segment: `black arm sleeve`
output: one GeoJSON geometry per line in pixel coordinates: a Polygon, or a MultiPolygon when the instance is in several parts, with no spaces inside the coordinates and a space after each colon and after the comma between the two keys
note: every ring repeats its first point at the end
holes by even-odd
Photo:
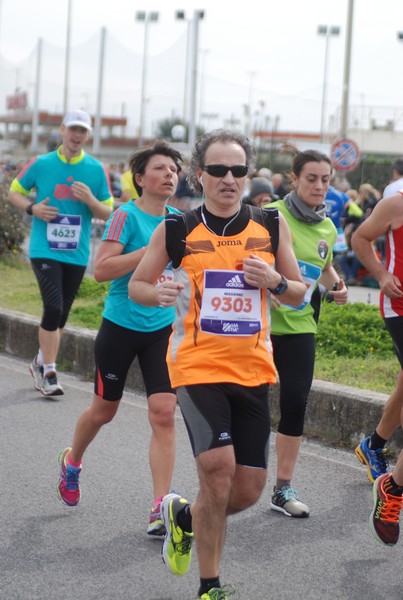
{"type": "Polygon", "coordinates": [[[173,269],[179,266],[184,254],[186,242],[185,243],[186,234],[186,230],[184,218],[182,214],[174,214],[172,213],[165,217],[166,235],[166,250],[172,262],[173,269]]]}
{"type": "Polygon", "coordinates": [[[266,208],[261,210],[264,216],[264,220],[265,226],[270,233],[271,241],[273,252],[276,256],[279,242],[279,214],[277,208],[266,208]]]}

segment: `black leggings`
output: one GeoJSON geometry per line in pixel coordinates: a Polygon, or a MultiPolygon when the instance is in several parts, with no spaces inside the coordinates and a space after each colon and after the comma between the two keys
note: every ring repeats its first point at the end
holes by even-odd
{"type": "Polygon", "coordinates": [[[278,432],[290,436],[299,436],[303,435],[304,420],[309,393],[312,384],[315,359],[315,337],[313,333],[290,335],[271,335],[273,349],[274,361],[278,372],[280,383],[280,421],[278,427],[278,432]]]}
{"type": "Polygon", "coordinates": [[[31,259],[32,268],[38,282],[43,304],[43,311],[41,323],[41,327],[45,330],[50,331],[54,331],[65,326],[73,302],[85,273],[86,267],[72,264],[64,263],[49,259],[36,259],[31,259]]]}

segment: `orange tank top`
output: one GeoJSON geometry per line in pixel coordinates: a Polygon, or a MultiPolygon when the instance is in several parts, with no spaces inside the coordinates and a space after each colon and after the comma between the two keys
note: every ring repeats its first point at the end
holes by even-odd
{"type": "Polygon", "coordinates": [[[270,337],[270,306],[266,289],[257,289],[247,285],[243,277],[243,259],[255,254],[271,265],[275,264],[269,230],[258,222],[251,220],[240,234],[222,237],[213,233],[201,221],[186,235],[186,248],[180,265],[174,272],[175,280],[184,283],[184,289],[178,296],[176,309],[177,313],[167,355],[167,360],[172,387],[206,383],[234,383],[250,387],[276,382],[276,373],[273,361],[270,337]]]}

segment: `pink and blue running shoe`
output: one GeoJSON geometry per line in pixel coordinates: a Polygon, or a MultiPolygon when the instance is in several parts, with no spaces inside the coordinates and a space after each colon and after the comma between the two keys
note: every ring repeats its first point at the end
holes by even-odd
{"type": "Polygon", "coordinates": [[[79,475],[81,471],[81,467],[74,467],[67,462],[67,457],[71,449],[72,448],[65,448],[60,454],[58,459],[59,469],[60,467],[59,481],[57,487],[58,498],[65,504],[69,506],[75,506],[78,504],[81,495],[79,483],[79,475]]]}

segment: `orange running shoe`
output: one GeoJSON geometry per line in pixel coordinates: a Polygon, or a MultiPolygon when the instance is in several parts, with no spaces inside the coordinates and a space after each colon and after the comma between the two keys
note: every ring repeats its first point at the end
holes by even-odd
{"type": "Polygon", "coordinates": [[[390,486],[391,473],[382,475],[376,479],[373,485],[373,493],[374,505],[369,520],[370,528],[375,538],[380,542],[389,546],[393,546],[398,542],[400,530],[399,523],[400,512],[403,505],[403,497],[390,494],[388,490],[390,486]]]}

